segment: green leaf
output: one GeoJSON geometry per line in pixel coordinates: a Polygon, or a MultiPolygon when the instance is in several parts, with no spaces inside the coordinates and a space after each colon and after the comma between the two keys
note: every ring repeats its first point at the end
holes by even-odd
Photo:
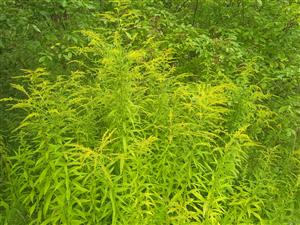
{"type": "Polygon", "coordinates": [[[262,0],[257,0],[257,3],[260,8],[262,5],[263,5],[262,0]]]}
{"type": "Polygon", "coordinates": [[[0,206],[5,208],[7,211],[9,208],[9,206],[5,201],[1,200],[0,202],[0,206]]]}
{"type": "Polygon", "coordinates": [[[29,215],[32,216],[33,212],[34,212],[37,205],[37,203],[36,203],[32,205],[29,210],[29,215]]]}
{"type": "Polygon", "coordinates": [[[41,31],[36,25],[32,24],[32,26],[34,29],[35,30],[40,33],[41,33],[41,31]]]}
{"type": "Polygon", "coordinates": [[[53,196],[53,193],[48,193],[46,196],[44,203],[43,212],[43,214],[46,218],[47,216],[47,214],[49,207],[50,204],[53,196]]]}

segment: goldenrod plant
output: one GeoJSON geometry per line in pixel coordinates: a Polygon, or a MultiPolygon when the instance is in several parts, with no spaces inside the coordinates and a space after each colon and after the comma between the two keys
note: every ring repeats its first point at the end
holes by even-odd
{"type": "MultiPolygon", "coordinates": [[[[219,9],[214,12],[222,18],[222,12],[231,14],[233,9],[240,9],[240,19],[225,18],[239,26],[253,22],[247,15],[246,10],[257,6],[265,17],[264,1],[242,1],[238,4],[233,1],[227,1],[219,6],[213,1],[163,1],[159,3],[144,1],[102,1],[103,10],[98,12],[79,1],[71,1],[91,11],[96,26],[90,25],[75,34],[78,41],[70,43],[55,53],[60,43],[53,44],[50,63],[42,59],[39,67],[23,69],[21,75],[11,78],[10,92],[14,93],[1,99],[0,104],[10,109],[0,113],[14,119],[5,122],[7,129],[0,138],[0,189],[0,223],[7,225],[39,224],[44,225],[62,224],[67,225],[85,224],[96,225],[252,225],[300,225],[300,193],[299,90],[294,57],[289,60],[282,57],[278,65],[267,56],[270,52],[247,46],[238,30],[231,30],[226,26],[220,29],[221,18],[215,18],[216,26],[210,26],[213,21],[203,22],[202,13],[210,17],[211,9],[219,9]],[[286,93],[282,93],[273,86],[277,81],[279,88],[285,88],[286,93]],[[186,18],[187,24],[173,24],[186,18]],[[57,62],[63,57],[61,51],[65,54],[62,65],[57,62]],[[279,72],[290,72],[280,77],[279,72]],[[149,12],[156,14],[150,19],[149,12]],[[203,28],[209,25],[210,31],[203,28]],[[271,69],[267,70],[268,62],[271,69]]],[[[62,0],[60,7],[68,11],[66,2],[62,0]]],[[[300,58],[297,52],[292,56],[300,58]]],[[[267,3],[266,7],[276,6],[267,3]]]]}

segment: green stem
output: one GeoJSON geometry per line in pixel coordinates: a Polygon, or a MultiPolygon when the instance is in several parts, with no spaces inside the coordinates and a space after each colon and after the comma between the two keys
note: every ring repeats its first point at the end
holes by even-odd
{"type": "Polygon", "coordinates": [[[192,24],[194,27],[195,23],[196,15],[198,10],[199,4],[199,0],[196,0],[196,5],[194,9],[193,21],[192,24]]]}

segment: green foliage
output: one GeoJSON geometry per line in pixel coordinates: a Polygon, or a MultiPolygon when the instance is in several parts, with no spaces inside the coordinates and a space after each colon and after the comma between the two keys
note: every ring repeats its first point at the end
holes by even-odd
{"type": "MultiPolygon", "coordinates": [[[[34,61],[22,71],[22,75],[9,79],[12,88],[0,102],[8,110],[0,113],[15,119],[4,123],[7,130],[0,141],[0,224],[108,224],[182,225],[189,224],[217,225],[242,224],[280,225],[300,223],[300,144],[299,133],[300,119],[299,66],[297,62],[299,51],[296,40],[299,36],[297,19],[299,6],[294,2],[276,4],[272,1],[160,1],[137,1],[121,0],[101,2],[102,10],[97,11],[97,1],[53,1],[42,2],[31,1],[27,8],[20,2],[14,7],[26,14],[28,19],[46,17],[51,25],[42,22],[32,28],[40,35],[41,47],[32,53],[34,61]],[[88,11],[90,21],[82,19],[88,11]],[[80,28],[86,28],[79,32],[72,32],[80,28]],[[71,13],[77,13],[80,18],[76,18],[71,13]],[[49,30],[43,34],[41,27],[49,30]],[[279,23],[272,21],[279,16],[279,23]]],[[[23,51],[8,56],[24,58],[23,51]]],[[[29,33],[14,40],[18,43],[29,33]]],[[[10,72],[14,70],[5,63],[10,72]]],[[[33,49],[26,44],[29,51],[33,49]]]]}
{"type": "MultiPolygon", "coordinates": [[[[1,135],[0,138],[0,156],[1,154],[0,163],[0,189],[3,190],[7,190],[7,180],[6,180],[8,176],[8,166],[7,155],[5,150],[3,140],[1,135]]],[[[8,210],[9,207],[6,196],[3,194],[6,192],[1,192],[0,195],[0,222],[3,223],[4,223],[5,219],[5,211],[8,210]]]]}

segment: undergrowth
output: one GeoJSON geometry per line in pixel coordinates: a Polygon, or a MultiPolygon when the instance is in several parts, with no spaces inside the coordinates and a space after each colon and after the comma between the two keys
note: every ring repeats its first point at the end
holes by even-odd
{"type": "MultiPolygon", "coordinates": [[[[176,69],[178,55],[173,48],[166,48],[161,37],[135,33],[129,28],[141,17],[138,11],[132,11],[118,1],[115,11],[102,15],[103,20],[114,25],[114,30],[81,31],[85,43],[69,48],[74,57],[68,61],[73,71],[66,74],[54,74],[43,68],[24,71],[24,75],[16,78],[12,86],[24,97],[2,99],[12,105],[10,109],[26,114],[12,132],[12,138],[18,144],[11,155],[6,154],[4,143],[0,145],[1,159],[1,181],[0,188],[4,190],[0,200],[0,221],[4,224],[61,224],[164,225],[201,224],[205,225],[230,224],[263,224],[268,225],[299,224],[300,196],[300,154],[297,125],[291,121],[287,122],[285,116],[299,122],[299,95],[292,96],[287,106],[273,107],[268,103],[277,97],[251,80],[254,72],[252,61],[244,63],[239,70],[230,74],[220,73],[213,79],[195,79],[195,74],[182,72],[185,68],[176,69]],[[144,39],[136,44],[136,35],[144,35],[144,39]]],[[[207,77],[208,70],[202,73],[207,77]]]]}

